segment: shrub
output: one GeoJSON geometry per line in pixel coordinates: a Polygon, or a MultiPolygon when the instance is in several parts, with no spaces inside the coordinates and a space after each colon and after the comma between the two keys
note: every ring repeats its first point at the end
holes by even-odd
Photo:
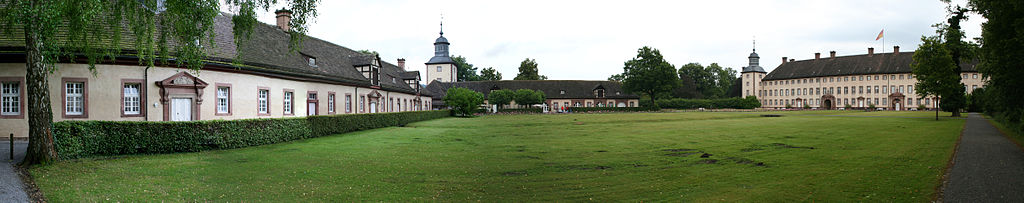
{"type": "Polygon", "coordinates": [[[918,105],[918,110],[926,110],[926,105],[922,104],[918,105]]]}
{"type": "MultiPolygon", "coordinates": [[[[691,109],[704,108],[723,109],[727,108],[738,109],[753,109],[761,106],[760,102],[755,97],[751,96],[746,98],[736,98],[714,99],[666,99],[657,101],[657,106],[661,108],[680,109],[691,109]]],[[[648,108],[650,101],[641,101],[641,105],[648,108]]]]}
{"type": "Polygon", "coordinates": [[[469,116],[473,115],[474,111],[482,104],[484,99],[483,94],[469,89],[456,87],[448,89],[447,93],[443,99],[446,105],[452,108],[454,114],[465,116],[469,116]]]}
{"type": "Polygon", "coordinates": [[[353,114],[305,117],[306,118],[286,118],[173,122],[111,121],[65,121],[53,123],[54,147],[61,159],[73,159],[85,157],[117,155],[174,153],[179,152],[194,152],[219,149],[227,149],[270,144],[361,130],[393,126],[400,126],[413,122],[448,117],[448,111],[418,111],[412,112],[368,114],[353,114]]]}

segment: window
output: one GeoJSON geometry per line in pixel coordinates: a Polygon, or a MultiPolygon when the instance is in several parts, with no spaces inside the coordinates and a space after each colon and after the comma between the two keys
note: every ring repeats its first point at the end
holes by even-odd
{"type": "Polygon", "coordinates": [[[979,88],[978,87],[977,85],[972,85],[972,91],[979,88]]]}
{"type": "Polygon", "coordinates": [[[333,114],[336,112],[335,99],[335,95],[333,92],[329,92],[328,99],[328,113],[333,114]]]}
{"type": "Polygon", "coordinates": [[[307,56],[307,61],[309,66],[316,67],[317,67],[316,60],[316,58],[307,56]]]}
{"type": "Polygon", "coordinates": [[[978,74],[973,74],[972,77],[973,79],[977,79],[978,78],[978,74]]]}
{"type": "Polygon", "coordinates": [[[231,114],[230,102],[231,102],[230,95],[231,97],[231,89],[230,84],[217,84],[216,95],[216,115],[222,116],[226,116],[231,114]]]}
{"type": "Polygon", "coordinates": [[[24,118],[23,108],[24,106],[24,91],[22,90],[23,79],[19,77],[10,77],[6,78],[0,78],[0,118],[13,118],[17,119],[24,118]]]}
{"type": "Polygon", "coordinates": [[[87,87],[86,78],[63,78],[64,92],[64,118],[87,118],[87,87]]]}
{"type": "Polygon", "coordinates": [[[605,90],[601,89],[597,89],[599,90],[595,90],[595,93],[596,97],[601,98],[605,97],[605,90]]]}
{"type": "Polygon", "coordinates": [[[258,91],[258,115],[268,115],[270,114],[269,109],[269,88],[260,88],[258,91]]]}
{"type": "Polygon", "coordinates": [[[879,79],[879,76],[875,75],[877,76],[874,76],[874,79],[877,80],[879,79]]]}
{"type": "Polygon", "coordinates": [[[365,108],[365,96],[360,96],[359,101],[359,112],[364,112],[365,108]]]}
{"type": "Polygon", "coordinates": [[[907,89],[908,94],[912,94],[914,90],[913,85],[909,85],[908,84],[907,89]]]}
{"type": "Polygon", "coordinates": [[[294,115],[293,108],[293,91],[291,90],[286,89],[285,91],[284,89],[283,100],[283,114],[286,115],[294,115]]]}
{"type": "Polygon", "coordinates": [[[871,76],[869,76],[865,79],[868,81],[871,81],[871,76]]]}
{"type": "Polygon", "coordinates": [[[436,66],[437,73],[438,72],[442,72],[442,66],[436,66]]]}
{"type": "Polygon", "coordinates": [[[902,86],[899,86],[899,93],[904,93],[904,86],[900,85],[902,86]]]}
{"type": "Polygon", "coordinates": [[[858,78],[859,81],[864,81],[864,76],[859,76],[859,80],[858,78]]]}
{"type": "Polygon", "coordinates": [[[967,78],[967,74],[962,74],[962,79],[966,79],[967,78]]]}
{"type": "Polygon", "coordinates": [[[879,90],[879,86],[876,85],[874,88],[874,92],[876,93],[880,93],[879,90]]]}
{"type": "Polygon", "coordinates": [[[137,83],[128,83],[123,85],[122,99],[123,111],[123,115],[137,115],[141,114],[141,99],[140,90],[141,84],[137,83]]]}
{"type": "Polygon", "coordinates": [[[352,109],[352,97],[350,94],[346,94],[345,99],[345,112],[347,113],[351,113],[352,109]]]}
{"type": "Polygon", "coordinates": [[[908,106],[913,105],[913,100],[914,102],[913,98],[909,98],[908,100],[907,98],[907,104],[908,106]]]}

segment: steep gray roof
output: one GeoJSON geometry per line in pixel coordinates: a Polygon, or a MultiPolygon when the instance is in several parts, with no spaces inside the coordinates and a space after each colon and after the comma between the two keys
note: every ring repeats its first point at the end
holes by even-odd
{"type": "MultiPolygon", "coordinates": [[[[774,70],[765,76],[763,80],[777,80],[801,78],[813,77],[875,74],[912,73],[911,67],[913,52],[901,52],[899,53],[878,53],[871,55],[859,55],[843,56],[788,62],[781,64],[774,70]]],[[[977,72],[976,67],[977,63],[965,63],[961,65],[962,72],[977,72]]]]}
{"type": "Polygon", "coordinates": [[[449,88],[456,87],[466,88],[483,93],[485,97],[489,94],[491,90],[506,89],[510,90],[527,89],[543,91],[548,99],[639,99],[639,96],[632,94],[628,94],[621,88],[621,83],[613,81],[595,81],[573,80],[504,80],[500,81],[483,81],[461,82],[439,82],[435,81],[429,84],[426,89],[434,94],[434,99],[439,100],[443,98],[449,88]],[[599,88],[605,89],[605,98],[599,98],[594,95],[594,90],[599,88]],[[563,90],[566,94],[560,94],[563,90]]]}
{"type": "Polygon", "coordinates": [[[757,65],[758,66],[749,66],[743,67],[743,69],[741,73],[752,72],[766,72],[761,66],[757,65]]]}
{"type": "Polygon", "coordinates": [[[455,62],[448,56],[435,56],[431,58],[426,64],[455,64],[455,62]]]}
{"type": "MultiPolygon", "coordinates": [[[[240,44],[235,44],[233,37],[233,25],[230,14],[223,13],[214,18],[215,25],[214,30],[215,35],[212,46],[206,46],[209,60],[224,62],[232,62],[237,54],[240,63],[251,67],[245,70],[280,72],[288,73],[318,79],[327,79],[349,85],[354,85],[367,87],[371,86],[369,79],[365,78],[355,67],[361,65],[371,64],[375,56],[363,54],[354,50],[310,36],[306,37],[302,42],[300,49],[296,52],[292,52],[289,47],[290,39],[290,34],[273,25],[259,23],[254,26],[250,40],[240,44]],[[316,59],[316,66],[310,66],[303,55],[309,56],[316,59]],[[241,46],[241,53],[236,53],[236,46],[241,46]]],[[[392,86],[390,77],[404,78],[405,71],[394,65],[381,61],[381,88],[384,90],[416,94],[416,90],[403,83],[392,86]]],[[[20,30],[15,29],[13,35],[4,35],[0,39],[0,49],[11,50],[24,50],[24,44],[23,35],[20,30]]],[[[126,39],[122,40],[122,47],[130,48],[134,45],[130,31],[125,30],[123,35],[126,39]]],[[[124,50],[130,54],[133,50],[124,50]]]]}

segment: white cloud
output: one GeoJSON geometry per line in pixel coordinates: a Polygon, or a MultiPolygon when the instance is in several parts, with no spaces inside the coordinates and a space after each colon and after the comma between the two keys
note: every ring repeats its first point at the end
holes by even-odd
{"type": "MultiPolygon", "coordinates": [[[[668,61],[677,66],[692,62],[705,64],[715,63],[738,70],[746,66],[751,47],[751,39],[756,36],[761,65],[771,72],[785,56],[799,60],[811,58],[816,51],[825,55],[834,50],[840,55],[864,54],[870,46],[881,52],[883,42],[873,40],[881,29],[885,29],[885,51],[890,52],[895,44],[908,51],[916,49],[921,35],[934,35],[933,24],[946,21],[945,4],[935,0],[892,1],[887,0],[833,1],[807,0],[752,1],[582,1],[548,1],[542,0],[490,1],[454,0],[429,1],[384,0],[380,1],[332,0],[322,2],[318,11],[320,15],[310,27],[309,35],[354,49],[368,49],[378,51],[384,59],[393,63],[398,58],[405,58],[410,69],[423,71],[425,62],[433,55],[432,42],[437,38],[440,13],[444,13],[445,35],[451,43],[451,54],[464,56],[477,67],[494,67],[509,80],[516,75],[519,62],[526,58],[537,59],[540,73],[552,79],[574,79],[601,80],[622,71],[623,62],[634,57],[638,48],[648,46],[659,49],[668,61]]],[[[984,19],[979,16],[973,16],[964,26],[969,38],[980,37],[980,24],[984,19]]],[[[274,24],[273,14],[263,13],[258,20],[274,24]]]]}

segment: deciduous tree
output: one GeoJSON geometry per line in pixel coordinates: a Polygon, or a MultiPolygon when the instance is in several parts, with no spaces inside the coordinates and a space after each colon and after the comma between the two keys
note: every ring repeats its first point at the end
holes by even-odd
{"type": "Polygon", "coordinates": [[[537,62],[533,59],[527,58],[523,61],[522,61],[518,69],[519,71],[518,75],[513,80],[543,80],[547,79],[547,76],[539,75],[538,66],[537,62]]]}
{"type": "MultiPolygon", "coordinates": [[[[163,65],[181,66],[196,70],[202,67],[208,52],[204,47],[213,45],[214,27],[214,18],[220,14],[221,0],[186,0],[174,1],[152,0],[97,0],[91,1],[69,0],[0,0],[0,26],[4,31],[5,37],[13,37],[13,30],[20,30],[24,35],[26,62],[26,73],[29,134],[29,146],[23,165],[52,162],[58,158],[53,145],[52,126],[53,122],[47,76],[57,68],[56,63],[82,57],[89,65],[89,69],[95,73],[95,63],[126,54],[122,49],[129,49],[131,54],[139,59],[139,63],[148,66],[154,66],[159,58],[163,65]],[[133,39],[127,43],[122,43],[123,39],[133,39]]],[[[256,23],[256,10],[268,11],[278,0],[227,0],[224,4],[234,7],[237,13],[232,17],[235,44],[246,43],[256,23]]],[[[317,15],[316,8],[317,0],[286,0],[293,17],[289,23],[292,49],[296,51],[307,30],[307,21],[317,15]]],[[[244,50],[238,49],[238,54],[245,54],[244,50]]]]}
{"type": "Polygon", "coordinates": [[[447,94],[443,98],[443,100],[447,106],[451,107],[454,112],[459,116],[472,116],[473,114],[479,107],[483,103],[484,99],[483,94],[466,88],[453,87],[453,88],[448,89],[447,94]]]}
{"type": "Polygon", "coordinates": [[[461,56],[456,56],[452,58],[456,65],[457,69],[457,81],[478,81],[483,79],[477,74],[477,68],[472,64],[468,63],[466,58],[460,55],[461,56]]]}
{"type": "Polygon", "coordinates": [[[487,68],[481,69],[481,74],[480,76],[481,80],[486,81],[497,81],[502,80],[502,74],[494,69],[493,67],[489,67],[487,68]]]}
{"type": "Polygon", "coordinates": [[[980,50],[981,63],[977,69],[988,79],[985,89],[985,102],[990,103],[986,109],[987,113],[1016,125],[1018,132],[1024,133],[1024,105],[1020,104],[1021,98],[1024,98],[1024,82],[1021,78],[1024,74],[1024,70],[1021,66],[1024,62],[1024,29],[1020,29],[1024,23],[1024,2],[1017,0],[970,0],[973,9],[987,20],[982,26],[983,45],[980,50]]]}
{"type": "Polygon", "coordinates": [[[498,105],[498,108],[505,108],[502,106],[508,105],[514,100],[515,96],[515,91],[511,90],[503,89],[501,90],[497,90],[491,91],[488,95],[488,102],[491,104],[498,105]]]}
{"type": "Polygon", "coordinates": [[[679,85],[678,78],[675,67],[666,61],[661,54],[659,50],[645,46],[639,49],[636,57],[624,63],[623,82],[623,88],[628,92],[636,92],[644,94],[651,98],[651,106],[657,108],[656,102],[658,93],[667,93],[679,85]]]}

